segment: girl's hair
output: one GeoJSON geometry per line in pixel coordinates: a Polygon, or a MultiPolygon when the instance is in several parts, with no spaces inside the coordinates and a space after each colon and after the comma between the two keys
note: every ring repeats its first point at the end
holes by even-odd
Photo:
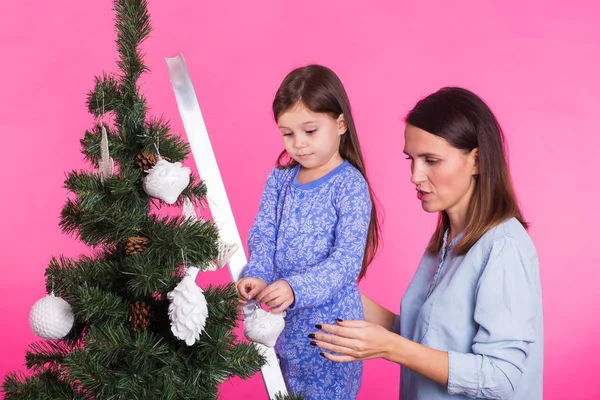
{"type": "MultiPolygon", "coordinates": [[[[374,195],[368,180],[348,97],[342,83],[336,74],[329,68],[319,65],[310,65],[293,70],[287,75],[277,91],[273,104],[273,112],[276,122],[282,114],[300,103],[312,112],[319,113],[327,113],[336,120],[343,113],[347,128],[346,133],[341,136],[340,147],[339,151],[342,158],[348,161],[361,172],[368,185],[372,204],[371,215],[363,260],[362,268],[358,278],[359,282],[365,275],[367,268],[375,256],[380,244],[380,228],[374,195]]],[[[279,168],[292,168],[299,164],[284,151],[278,157],[277,164],[279,168]]]]}
{"type": "MultiPolygon", "coordinates": [[[[444,139],[452,146],[468,153],[477,147],[478,174],[475,178],[475,188],[468,207],[465,235],[455,248],[455,252],[460,255],[465,254],[489,229],[514,216],[527,230],[528,224],[525,220],[518,204],[509,173],[506,142],[499,123],[490,109],[483,100],[469,90],[456,87],[446,87],[420,100],[405,118],[405,122],[444,139]]],[[[440,211],[437,226],[427,250],[433,254],[437,254],[442,246],[445,231],[450,227],[448,215],[445,211],[440,211]]]]}

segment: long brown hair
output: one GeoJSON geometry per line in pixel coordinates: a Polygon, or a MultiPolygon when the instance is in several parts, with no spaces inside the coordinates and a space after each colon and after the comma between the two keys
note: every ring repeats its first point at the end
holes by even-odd
{"type": "MultiPolygon", "coordinates": [[[[504,135],[496,118],[485,102],[471,91],[456,87],[446,87],[420,100],[405,118],[405,122],[444,139],[451,145],[468,153],[477,148],[478,175],[474,177],[475,181],[474,191],[467,210],[467,223],[464,236],[455,247],[454,251],[460,255],[465,254],[488,230],[514,216],[527,230],[528,226],[519,207],[511,180],[507,160],[508,152],[504,135]]],[[[446,211],[440,211],[437,226],[427,250],[433,254],[438,254],[443,244],[444,233],[451,226],[446,211]]]]}
{"type": "MultiPolygon", "coordinates": [[[[293,70],[287,75],[277,91],[273,104],[273,112],[276,122],[282,114],[300,103],[313,112],[318,113],[326,113],[336,119],[343,113],[347,128],[346,133],[341,136],[339,153],[342,158],[348,161],[361,172],[368,185],[372,204],[372,208],[361,272],[358,278],[359,282],[365,275],[367,268],[375,256],[380,244],[380,227],[374,194],[368,180],[348,97],[342,83],[337,75],[329,68],[319,65],[310,65],[293,70]]],[[[281,168],[292,168],[299,164],[284,150],[277,159],[277,165],[281,168]]]]}

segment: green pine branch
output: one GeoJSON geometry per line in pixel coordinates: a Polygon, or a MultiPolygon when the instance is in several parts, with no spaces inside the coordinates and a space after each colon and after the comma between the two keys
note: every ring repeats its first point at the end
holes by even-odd
{"type": "Polygon", "coordinates": [[[26,353],[26,367],[38,373],[45,371],[47,369],[57,373],[61,370],[60,365],[68,355],[74,346],[64,341],[44,341],[42,342],[37,342],[30,345],[26,353]]]}
{"type": "MultiPolygon", "coordinates": [[[[147,122],[137,136],[133,145],[123,140],[122,135],[118,132],[105,125],[109,147],[109,154],[121,167],[136,168],[136,159],[137,155],[144,151],[149,151],[157,155],[157,146],[161,157],[167,159],[171,162],[183,161],[190,151],[188,143],[184,142],[182,138],[171,134],[169,124],[162,118],[154,118],[147,122]]],[[[98,168],[98,163],[100,156],[101,124],[96,124],[92,131],[87,131],[84,137],[81,141],[82,151],[86,158],[94,168],[98,168]]],[[[96,95],[93,91],[90,96],[95,97],[96,95]]]]}
{"type": "Polygon", "coordinates": [[[76,260],[64,257],[56,258],[52,258],[50,264],[46,270],[46,289],[48,293],[54,291],[57,296],[70,300],[74,299],[77,294],[76,289],[84,284],[91,283],[101,286],[106,290],[111,291],[118,291],[125,286],[122,283],[122,275],[119,269],[119,263],[113,251],[108,251],[100,252],[93,256],[83,255],[76,260]]]}
{"type": "Polygon", "coordinates": [[[156,117],[147,121],[145,134],[140,136],[138,139],[144,150],[150,150],[155,154],[157,145],[161,156],[173,162],[183,161],[190,151],[189,144],[184,141],[181,137],[170,134],[171,129],[168,121],[162,117],[156,117]]]}
{"type": "Polygon", "coordinates": [[[151,33],[151,25],[146,0],[115,0],[114,10],[116,14],[117,48],[120,58],[117,62],[118,67],[122,72],[125,85],[125,90],[130,90],[134,95],[137,91],[137,81],[141,74],[148,71],[143,61],[143,56],[140,49],[140,45],[151,33]]]}
{"type": "Polygon", "coordinates": [[[61,375],[50,370],[28,376],[12,372],[8,373],[2,387],[5,396],[4,400],[87,400],[91,397],[85,392],[77,389],[61,375]]]}
{"type": "MultiPolygon", "coordinates": [[[[239,341],[234,332],[239,320],[238,296],[233,284],[206,288],[205,293],[209,315],[200,339],[190,347],[173,335],[168,315],[169,301],[167,295],[181,281],[184,261],[204,269],[218,257],[218,232],[213,222],[187,220],[183,217],[160,217],[150,214],[152,204],[163,205],[160,201],[150,198],[143,190],[144,173],[137,164],[140,153],[151,152],[173,162],[184,161],[190,151],[189,145],[178,136],[171,135],[168,122],[163,118],[146,118],[146,99],[139,92],[138,78],[147,70],[139,46],[150,34],[151,29],[146,0],[114,0],[119,74],[103,74],[95,78],[94,87],[87,97],[87,109],[98,120],[81,140],[82,152],[94,171],[69,171],[64,184],[71,194],[61,212],[60,226],[64,233],[73,235],[94,250],[91,255],[52,258],[46,270],[46,289],[71,304],[75,319],[73,327],[66,337],[58,341],[32,344],[26,354],[27,366],[32,374],[28,377],[10,373],[1,387],[7,400],[32,399],[217,399],[219,385],[234,375],[245,379],[259,371],[266,360],[254,344],[239,341]],[[115,175],[101,181],[98,171],[102,125],[106,129],[110,155],[116,163],[115,175]],[[147,330],[133,324],[135,314],[130,305],[141,300],[151,309],[147,330]],[[147,238],[148,244],[132,255],[130,243],[133,237],[147,238]]],[[[174,206],[182,206],[186,197],[195,204],[203,206],[206,198],[206,186],[194,175],[174,206]]]]}
{"type": "MultiPolygon", "coordinates": [[[[135,158],[135,148],[133,151],[130,145],[124,142],[119,134],[117,129],[114,129],[107,125],[104,126],[107,132],[107,136],[110,156],[115,160],[117,165],[132,166],[131,158],[135,158]]],[[[97,123],[92,130],[88,130],[80,141],[82,148],[82,152],[87,160],[93,168],[98,168],[100,156],[101,128],[103,124],[97,123]]]]}
{"type": "Polygon", "coordinates": [[[73,298],[70,299],[70,303],[73,309],[74,314],[77,319],[87,324],[99,324],[125,321],[128,314],[128,305],[123,298],[102,288],[94,286],[84,283],[76,288],[73,298]]]}
{"type": "Polygon", "coordinates": [[[89,92],[86,101],[89,112],[97,118],[101,117],[107,113],[118,110],[121,108],[122,95],[120,87],[120,83],[116,77],[104,73],[102,76],[95,76],[95,87],[93,91],[89,92]]]}

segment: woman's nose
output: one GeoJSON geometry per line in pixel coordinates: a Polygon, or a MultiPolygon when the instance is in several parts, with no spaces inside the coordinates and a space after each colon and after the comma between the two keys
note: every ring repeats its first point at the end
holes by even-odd
{"type": "Polygon", "coordinates": [[[420,184],[426,180],[426,176],[422,170],[422,169],[414,165],[414,161],[411,173],[411,182],[416,185],[420,184]]]}

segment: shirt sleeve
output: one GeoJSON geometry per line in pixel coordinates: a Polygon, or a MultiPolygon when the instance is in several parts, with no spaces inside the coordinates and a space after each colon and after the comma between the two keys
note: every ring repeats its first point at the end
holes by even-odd
{"type": "Polygon", "coordinates": [[[476,303],[474,319],[479,326],[472,345],[472,353],[467,354],[449,351],[449,362],[448,393],[468,396],[472,398],[495,399],[510,399],[522,375],[530,346],[536,339],[534,326],[541,294],[538,289],[536,265],[520,251],[517,242],[511,238],[504,238],[494,244],[476,289],[476,303]]]}
{"type": "Polygon", "coordinates": [[[392,327],[391,332],[401,335],[401,320],[400,315],[396,315],[392,327]]]}
{"type": "Polygon", "coordinates": [[[356,281],[361,271],[372,206],[368,186],[365,180],[361,179],[353,179],[342,184],[335,205],[338,219],[335,230],[335,238],[334,245],[328,258],[311,268],[307,272],[283,278],[291,287],[294,293],[295,300],[290,309],[294,309],[319,306],[331,300],[344,286],[356,281]]]}
{"type": "Polygon", "coordinates": [[[258,278],[263,279],[269,286],[273,281],[274,272],[273,267],[273,260],[276,248],[277,228],[277,216],[278,194],[277,174],[278,170],[275,167],[268,176],[263,192],[258,213],[255,217],[254,222],[249,232],[248,242],[249,260],[243,274],[244,277],[258,278]]]}

